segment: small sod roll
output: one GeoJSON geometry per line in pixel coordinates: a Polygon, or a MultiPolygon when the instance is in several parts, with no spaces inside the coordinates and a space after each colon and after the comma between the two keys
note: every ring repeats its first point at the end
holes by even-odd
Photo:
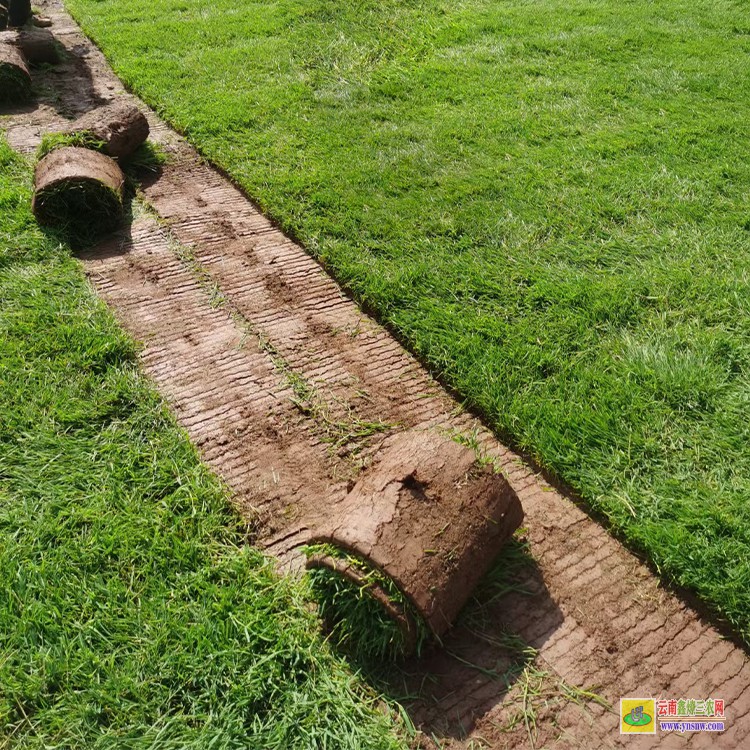
{"type": "Polygon", "coordinates": [[[46,29],[21,28],[21,29],[7,30],[0,34],[0,43],[10,44],[21,50],[26,61],[31,65],[40,64],[55,64],[60,62],[61,57],[59,47],[52,33],[46,29]]]}
{"type": "Polygon", "coordinates": [[[31,97],[32,81],[26,60],[23,55],[14,45],[4,42],[0,42],[0,101],[11,102],[25,102],[31,97]]]}
{"type": "Polygon", "coordinates": [[[35,189],[32,207],[39,223],[63,231],[74,244],[83,245],[91,242],[118,226],[123,216],[123,193],[125,178],[119,166],[109,157],[90,149],[75,147],[65,147],[53,151],[38,162],[35,173],[35,189]]]}
{"type": "Polygon", "coordinates": [[[100,150],[113,158],[124,160],[130,157],[149,137],[149,124],[143,113],[133,104],[126,102],[116,102],[109,105],[97,108],[85,114],[71,124],[65,132],[69,135],[80,134],[102,143],[100,150]]]}

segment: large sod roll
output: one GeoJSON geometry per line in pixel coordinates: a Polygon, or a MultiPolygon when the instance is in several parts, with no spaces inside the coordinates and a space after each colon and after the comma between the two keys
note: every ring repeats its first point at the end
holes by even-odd
{"type": "Polygon", "coordinates": [[[31,97],[32,79],[26,61],[22,53],[14,45],[4,42],[0,42],[0,101],[13,102],[22,102],[27,100],[31,97]]]}
{"type": "Polygon", "coordinates": [[[61,61],[59,48],[52,33],[46,29],[36,29],[24,28],[6,31],[0,34],[0,43],[9,43],[20,49],[29,64],[56,64],[61,61]]]}
{"type": "MultiPolygon", "coordinates": [[[[308,568],[315,570],[313,582],[324,597],[322,612],[334,620],[352,615],[364,619],[356,604],[367,596],[396,624],[395,640],[404,654],[419,644],[421,625],[437,639],[449,628],[479,582],[524,518],[520,502],[507,480],[488,463],[480,461],[472,450],[440,434],[426,431],[404,432],[385,441],[377,460],[363,474],[343,501],[330,511],[330,519],[308,536],[308,568]],[[384,596],[390,601],[390,606],[382,606],[384,596]]],[[[375,639],[366,630],[358,639],[365,645],[375,639]]],[[[349,631],[349,641],[353,644],[359,637],[349,631]]]]}
{"type": "Polygon", "coordinates": [[[114,158],[125,159],[134,153],[146,140],[149,134],[149,125],[147,119],[137,107],[131,104],[118,102],[88,112],[70,125],[65,132],[69,134],[84,134],[102,143],[102,152],[114,158]]]}
{"type": "Polygon", "coordinates": [[[62,230],[75,245],[85,245],[118,226],[123,214],[123,193],[125,178],[119,166],[110,158],[100,153],[85,148],[65,147],[52,152],[38,162],[35,173],[35,189],[32,207],[38,221],[42,224],[62,230]]]}

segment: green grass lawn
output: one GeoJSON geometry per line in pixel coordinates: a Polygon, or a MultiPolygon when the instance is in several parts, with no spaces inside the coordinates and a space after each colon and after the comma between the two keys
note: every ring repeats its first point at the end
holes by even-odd
{"type": "Polygon", "coordinates": [[[306,608],[304,583],[275,577],[263,556],[245,544],[245,534],[220,484],[199,462],[194,450],[137,368],[134,346],[90,289],[69,251],[41,235],[30,213],[30,168],[0,140],[0,748],[124,748],[158,750],[253,748],[259,750],[380,750],[404,747],[373,697],[321,640],[316,619],[306,608]]]}
{"type": "Polygon", "coordinates": [[[747,113],[750,109],[750,20],[742,0],[377,0],[242,2],[228,0],[65,0],[129,85],[235,178],[272,215],[475,407],[496,430],[560,475],[669,577],[694,591],[750,638],[750,154],[747,113]]]}

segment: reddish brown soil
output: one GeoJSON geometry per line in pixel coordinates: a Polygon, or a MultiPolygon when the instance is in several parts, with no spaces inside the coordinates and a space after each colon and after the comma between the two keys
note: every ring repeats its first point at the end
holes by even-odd
{"type": "MultiPolygon", "coordinates": [[[[297,548],[309,528],[331,515],[384,436],[411,428],[474,434],[488,454],[495,457],[521,499],[526,516],[529,559],[512,574],[513,589],[498,598],[482,587],[444,642],[443,649],[405,666],[404,685],[393,679],[393,693],[406,688],[415,697],[407,704],[415,724],[424,731],[423,747],[480,748],[744,747],[750,743],[750,667],[746,656],[684,602],[661,586],[649,569],[465,412],[383,328],[361,313],[305,252],[273,227],[244,196],[141,104],[148,117],[154,139],[165,145],[172,159],[142,192],[161,220],[146,216],[81,259],[92,283],[132,334],[143,343],[142,362],[203,456],[233,491],[238,507],[256,522],[259,542],[292,568],[299,563],[297,548]],[[728,729],[722,736],[620,736],[616,702],[621,696],[723,698],[727,703],[728,729]],[[590,689],[615,707],[612,711],[567,686],[590,689]]],[[[111,98],[127,96],[98,51],[84,38],[56,0],[40,3],[55,22],[54,32],[73,56],[55,70],[34,70],[35,83],[44,94],[38,105],[18,108],[0,122],[14,148],[32,152],[43,133],[111,98]]]]}

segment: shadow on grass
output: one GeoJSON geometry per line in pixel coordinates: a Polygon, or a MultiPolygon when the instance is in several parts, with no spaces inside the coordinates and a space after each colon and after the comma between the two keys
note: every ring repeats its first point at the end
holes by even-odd
{"type": "Polygon", "coordinates": [[[353,667],[360,669],[368,682],[389,699],[403,705],[414,728],[437,740],[463,739],[473,730],[477,721],[500,703],[524,671],[535,660],[536,652],[563,622],[563,615],[546,588],[540,570],[528,551],[527,542],[515,538],[505,547],[493,568],[486,576],[441,645],[436,645],[422,655],[398,664],[376,665],[352,662],[353,667]]]}

